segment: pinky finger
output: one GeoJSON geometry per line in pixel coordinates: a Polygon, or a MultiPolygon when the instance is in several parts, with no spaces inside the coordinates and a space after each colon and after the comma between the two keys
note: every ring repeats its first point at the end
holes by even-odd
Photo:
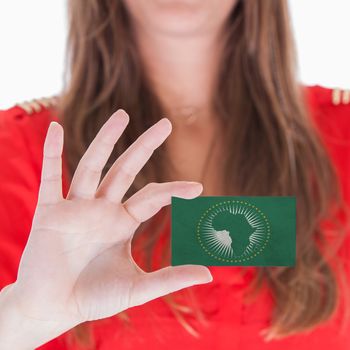
{"type": "Polygon", "coordinates": [[[63,140],[63,129],[61,125],[56,122],[51,122],[49,126],[44,144],[43,153],[43,158],[41,178],[41,182],[39,190],[38,203],[40,205],[53,204],[63,199],[62,192],[62,162],[63,140]]]}

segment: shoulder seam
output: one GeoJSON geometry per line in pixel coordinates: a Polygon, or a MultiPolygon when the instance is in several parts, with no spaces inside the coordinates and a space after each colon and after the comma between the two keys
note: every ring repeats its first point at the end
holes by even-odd
{"type": "Polygon", "coordinates": [[[342,88],[338,86],[331,87],[317,84],[315,85],[306,86],[310,99],[318,105],[327,106],[350,106],[350,88],[342,88]]]}
{"type": "Polygon", "coordinates": [[[31,114],[40,112],[43,108],[51,108],[56,106],[58,101],[59,97],[58,95],[54,95],[49,97],[44,97],[21,102],[14,105],[14,107],[18,107],[24,110],[27,114],[31,115],[31,114]]]}
{"type": "Polygon", "coordinates": [[[345,105],[350,104],[350,89],[342,89],[338,87],[332,89],[332,102],[334,105],[345,104],[345,105]]]}

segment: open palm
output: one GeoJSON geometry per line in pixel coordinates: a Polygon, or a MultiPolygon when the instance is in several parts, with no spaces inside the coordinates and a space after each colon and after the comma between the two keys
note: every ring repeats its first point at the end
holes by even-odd
{"type": "Polygon", "coordinates": [[[196,265],[170,266],[154,272],[147,273],[137,266],[131,255],[131,242],[133,234],[141,222],[149,219],[164,206],[170,204],[172,195],[190,199],[197,196],[202,192],[202,185],[198,183],[179,181],[164,183],[150,183],[122,203],[122,199],[138,173],[150,157],[155,149],[162,144],[171,131],[171,123],[164,118],[143,133],[116,161],[100,183],[101,174],[115,144],[127,125],[129,117],[123,110],[118,110],[108,120],[100,130],[80,161],[73,177],[67,198],[62,197],[62,172],[63,129],[57,122],[51,122],[45,141],[42,174],[38,200],[28,241],[22,256],[14,289],[18,303],[24,314],[39,320],[53,321],[62,326],[61,332],[85,321],[103,318],[169,293],[192,285],[211,281],[211,276],[207,267],[196,265]]]}

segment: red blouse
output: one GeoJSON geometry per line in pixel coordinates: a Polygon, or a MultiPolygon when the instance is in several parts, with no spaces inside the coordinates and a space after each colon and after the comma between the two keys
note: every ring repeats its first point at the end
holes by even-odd
{"type": "MultiPolygon", "coordinates": [[[[319,349],[345,350],[350,348],[350,322],[341,327],[341,318],[345,307],[341,303],[334,316],[328,321],[311,332],[290,336],[281,340],[264,341],[260,334],[261,330],[268,327],[274,300],[266,287],[251,303],[244,300],[244,294],[257,268],[227,267],[209,267],[213,276],[213,283],[190,287],[207,320],[206,324],[201,324],[191,313],[186,316],[186,321],[200,333],[200,337],[194,337],[180,324],[163,299],[159,298],[143,305],[129,309],[128,314],[131,321],[129,326],[117,317],[113,317],[90,323],[98,349],[137,349],[141,347],[152,349],[274,349],[319,349]]],[[[57,120],[53,108],[42,106],[32,114],[29,110],[37,105],[33,101],[31,105],[22,106],[17,105],[0,113],[0,288],[15,281],[20,258],[30,231],[33,214],[35,209],[40,181],[43,143],[50,120],[57,120]]],[[[347,92],[316,86],[303,86],[310,113],[335,165],[346,201],[350,204],[350,104],[347,92]]],[[[79,349],[75,346],[67,344],[68,332],[44,345],[39,349],[79,349]]],[[[339,253],[349,278],[350,274],[350,231],[339,253]]],[[[65,195],[68,190],[67,172],[64,167],[63,186],[65,195]]],[[[170,222],[168,222],[161,237],[170,237],[170,222]]]]}

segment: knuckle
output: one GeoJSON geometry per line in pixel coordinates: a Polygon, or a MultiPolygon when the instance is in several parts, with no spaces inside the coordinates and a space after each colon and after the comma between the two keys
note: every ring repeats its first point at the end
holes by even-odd
{"type": "Polygon", "coordinates": [[[83,171],[92,173],[98,175],[100,175],[101,171],[102,170],[92,164],[85,159],[81,161],[81,166],[83,171]]]}
{"type": "Polygon", "coordinates": [[[129,217],[137,224],[135,225],[140,225],[142,223],[142,219],[138,217],[133,213],[131,208],[127,205],[124,205],[124,208],[129,217]]]}
{"type": "Polygon", "coordinates": [[[141,151],[145,153],[147,155],[149,155],[153,153],[154,152],[154,148],[149,144],[145,141],[146,142],[142,142],[140,146],[141,151]]]}
{"type": "Polygon", "coordinates": [[[53,175],[46,174],[48,175],[43,175],[42,180],[42,182],[54,182],[61,181],[61,176],[57,174],[51,174],[53,175]]]}
{"type": "Polygon", "coordinates": [[[149,197],[148,201],[148,205],[152,212],[156,212],[160,209],[160,205],[157,203],[155,203],[152,199],[151,201],[149,197]]]}
{"type": "Polygon", "coordinates": [[[167,267],[166,267],[163,269],[162,278],[165,282],[170,281],[172,276],[172,272],[171,268],[167,267]]]}
{"type": "Polygon", "coordinates": [[[61,159],[61,156],[59,155],[52,155],[48,152],[44,151],[43,155],[44,157],[44,161],[49,161],[51,160],[56,161],[61,159]]]}
{"type": "Polygon", "coordinates": [[[126,168],[124,165],[121,165],[119,168],[118,166],[117,173],[120,173],[124,178],[129,179],[134,179],[135,176],[131,170],[126,168]]]}
{"type": "Polygon", "coordinates": [[[156,190],[158,188],[159,184],[159,183],[154,182],[150,182],[145,186],[145,190],[146,192],[149,191],[156,190]]]}
{"type": "Polygon", "coordinates": [[[114,142],[110,140],[109,140],[107,136],[102,134],[98,134],[96,140],[98,143],[98,147],[100,150],[109,151],[114,147],[114,142]]]}

